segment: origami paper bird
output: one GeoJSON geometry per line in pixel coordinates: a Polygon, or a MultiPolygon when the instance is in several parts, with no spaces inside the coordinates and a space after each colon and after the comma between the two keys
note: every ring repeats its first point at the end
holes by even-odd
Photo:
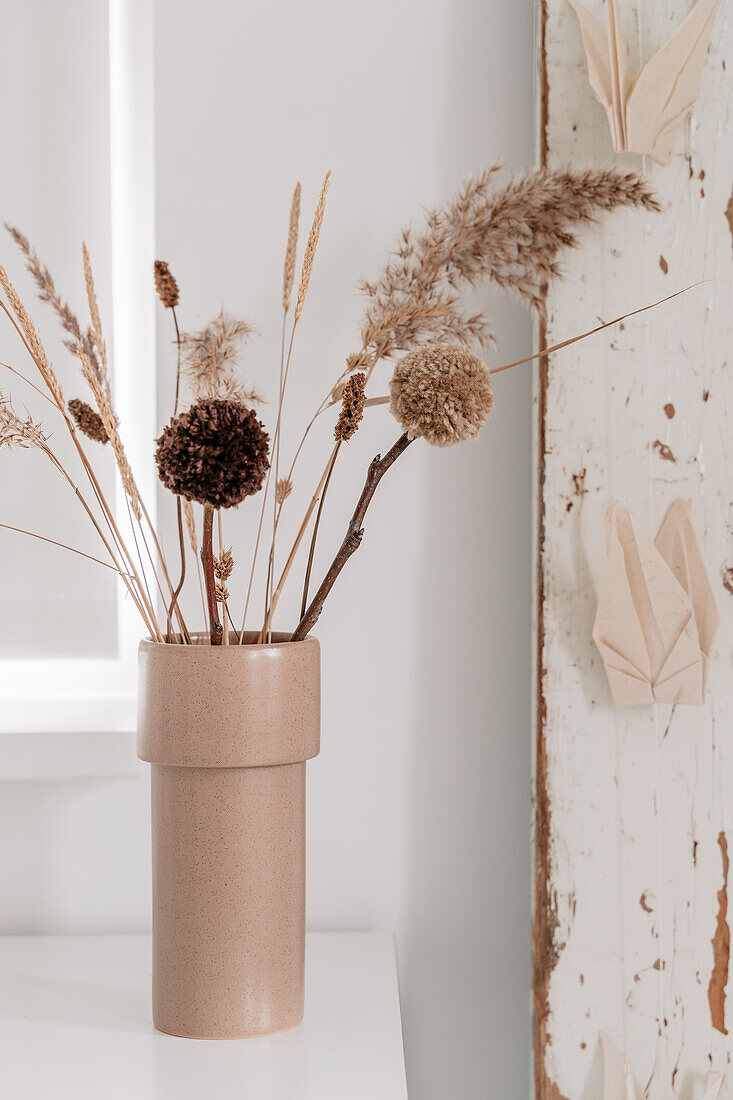
{"type": "MultiPolygon", "coordinates": [[[[604,1089],[603,1100],[644,1100],[644,1092],[633,1077],[629,1061],[618,1050],[605,1032],[600,1032],[599,1037],[603,1053],[604,1071],[604,1089]]],[[[721,1073],[708,1073],[702,1100],[718,1100],[725,1082],[725,1075],[721,1073]]]]}
{"type": "Polygon", "coordinates": [[[718,0],[699,0],[671,38],[635,76],[631,73],[616,0],[606,0],[607,27],[576,0],[569,0],[579,19],[591,85],[598,99],[606,109],[615,152],[626,151],[649,155],[662,164],[670,163],[677,132],[699,94],[701,79],[718,0]]]}
{"type": "Polygon", "coordinates": [[[606,513],[607,559],[592,636],[604,661],[615,706],[620,707],[660,702],[700,705],[704,699],[706,668],[719,622],[719,614],[689,516],[692,501],[680,498],[670,506],[654,544],[627,510],[610,500],[606,513]]]}

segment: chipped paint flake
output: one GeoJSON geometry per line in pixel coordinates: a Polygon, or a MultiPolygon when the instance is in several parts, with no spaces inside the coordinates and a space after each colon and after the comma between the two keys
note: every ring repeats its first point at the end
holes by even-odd
{"type": "Polygon", "coordinates": [[[718,838],[722,858],[723,878],[723,887],[717,894],[718,902],[718,909],[715,933],[712,941],[714,961],[708,991],[712,1026],[724,1035],[728,1034],[725,1024],[725,1010],[726,992],[729,970],[730,942],[730,931],[727,919],[727,910],[728,906],[727,887],[729,866],[728,847],[725,834],[721,831],[718,838]]]}
{"type": "Polygon", "coordinates": [[[658,439],[656,439],[652,445],[653,449],[659,456],[662,460],[674,463],[677,461],[674,454],[669,446],[658,439]]]}

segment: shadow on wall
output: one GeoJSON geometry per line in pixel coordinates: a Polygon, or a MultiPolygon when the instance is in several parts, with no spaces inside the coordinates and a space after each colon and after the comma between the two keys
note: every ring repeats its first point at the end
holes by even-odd
{"type": "Polygon", "coordinates": [[[529,428],[532,412],[530,371],[497,381],[497,411],[480,442],[430,456],[430,508],[425,530],[427,584],[417,669],[414,785],[406,804],[412,808],[406,864],[409,874],[400,966],[410,1095],[419,1100],[490,1095],[520,1097],[527,1093],[530,1038],[530,811],[531,743],[530,720],[531,525],[529,428]]]}
{"type": "MultiPolygon", "coordinates": [[[[398,944],[410,1100],[472,1100],[485,1097],[520,1098],[529,1095],[531,1034],[531,755],[532,445],[532,364],[496,378],[497,410],[478,443],[430,454],[425,546],[423,618],[416,668],[413,786],[406,804],[410,809],[405,907],[398,944]]],[[[445,105],[444,161],[466,173],[501,159],[514,171],[533,161],[532,126],[534,94],[533,4],[488,4],[473,0],[458,0],[452,5],[447,47],[453,70],[445,105]]],[[[499,351],[487,357],[490,367],[529,350],[529,315],[501,294],[481,295],[497,330],[499,351]]],[[[446,193],[456,185],[446,178],[446,193]]]]}

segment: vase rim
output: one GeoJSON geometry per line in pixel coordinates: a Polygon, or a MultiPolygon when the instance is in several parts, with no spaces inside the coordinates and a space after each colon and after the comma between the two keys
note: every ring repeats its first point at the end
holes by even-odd
{"type": "Polygon", "coordinates": [[[316,636],[310,635],[295,642],[291,642],[291,636],[289,632],[272,631],[272,642],[255,644],[259,631],[245,631],[245,642],[241,645],[237,642],[232,642],[228,645],[212,646],[209,641],[210,635],[208,631],[196,631],[189,634],[193,641],[191,646],[178,643],[160,642],[149,636],[139,640],[139,650],[162,652],[168,650],[172,652],[193,651],[200,653],[203,649],[218,653],[225,653],[234,649],[246,654],[301,646],[319,644],[316,636]]]}

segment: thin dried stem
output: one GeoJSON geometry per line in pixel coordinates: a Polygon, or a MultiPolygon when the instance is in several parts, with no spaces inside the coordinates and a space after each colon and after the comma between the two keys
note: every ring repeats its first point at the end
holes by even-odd
{"type": "MultiPolygon", "coordinates": [[[[316,249],[324,217],[326,197],[331,174],[327,171],[322,187],[307,245],[302,268],[294,318],[281,382],[277,415],[272,447],[276,454],[279,443],[283,405],[289,373],[296,330],[302,311],[312,271],[316,249]]],[[[239,640],[239,644],[243,644],[248,606],[256,564],[272,469],[271,465],[265,485],[256,541],[239,640]]],[[[277,517],[273,526],[273,536],[268,557],[268,568],[265,587],[265,620],[264,631],[268,630],[267,623],[272,619],[268,612],[268,601],[274,553],[274,545],[277,529],[277,517]]],[[[258,638],[263,639],[262,631],[258,638]]]]}
{"type": "Polygon", "coordinates": [[[291,636],[291,641],[303,640],[312,630],[321,614],[324,603],[334,584],[349,558],[360,547],[363,536],[363,525],[367,509],[382,477],[409,445],[412,440],[405,432],[384,456],[377,455],[370,465],[364,488],[347,529],[346,535],[336,556],[313,600],[291,636]]]}
{"type": "MultiPolygon", "coordinates": [[[[0,282],[5,292],[13,312],[0,299],[0,306],[9,318],[46,385],[53,400],[63,417],[103,515],[115,542],[126,561],[127,565],[135,579],[135,587],[130,587],[130,591],[151,633],[162,640],[153,608],[146,604],[145,594],[133,561],[118,530],[116,522],[80,441],[74,424],[67,412],[62,391],[44,348],[32,322],[5,271],[0,266],[0,282]]],[[[76,492],[100,534],[104,537],[94,517],[76,486],[76,492]]]]}
{"type": "Polygon", "coordinates": [[[103,566],[115,572],[124,577],[131,577],[131,574],[123,572],[116,565],[105,562],[76,548],[67,545],[58,541],[31,531],[12,526],[4,523],[0,523],[0,528],[23,534],[70,551],[78,555],[103,566]]]}
{"type": "Polygon", "coordinates": [[[314,510],[320,498],[328,473],[329,467],[337,446],[335,446],[327,463],[319,483],[308,507],[273,595],[268,612],[267,622],[260,633],[257,640],[259,645],[264,639],[265,630],[271,623],[289,573],[292,566],[314,510]]]}
{"type": "Polygon", "coordinates": [[[326,479],[321,496],[312,535],[304,583],[300,614],[302,619],[306,611],[309,586],[317,539],[323,509],[332,474],[340,448],[341,442],[339,439],[332,455],[326,479]]]}

